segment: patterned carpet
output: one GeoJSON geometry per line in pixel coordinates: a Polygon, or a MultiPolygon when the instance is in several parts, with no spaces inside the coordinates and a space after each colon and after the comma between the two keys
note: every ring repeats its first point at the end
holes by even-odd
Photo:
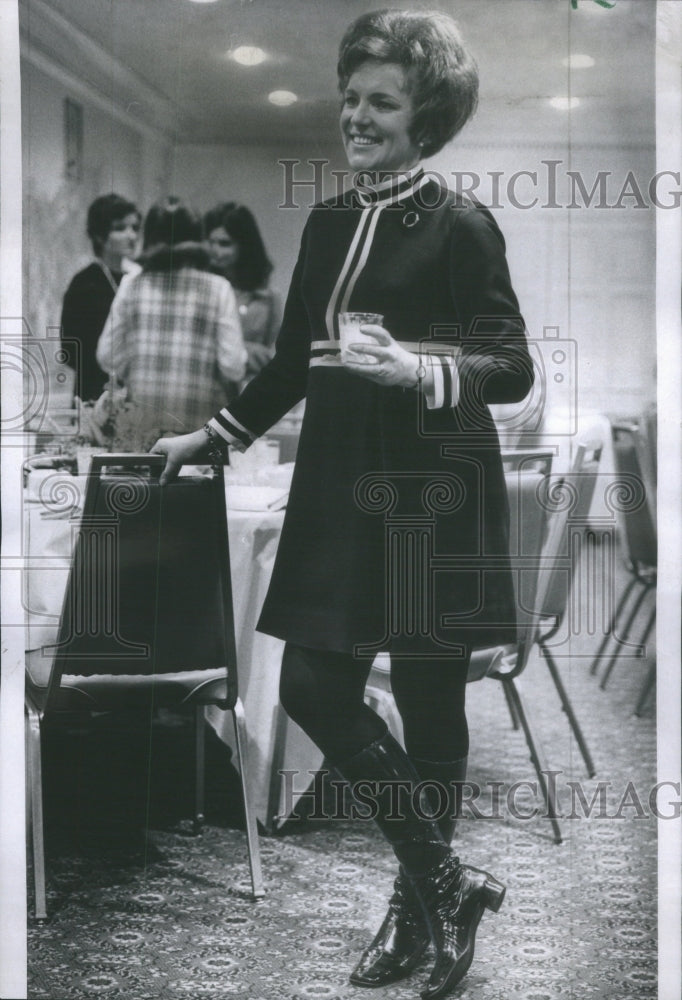
{"type": "MultiPolygon", "coordinates": [[[[238,809],[231,816],[225,805],[237,797],[236,777],[226,777],[226,752],[213,740],[208,747],[208,824],[201,838],[191,837],[183,803],[189,798],[188,754],[181,728],[158,727],[154,773],[148,787],[135,778],[141,745],[128,738],[125,753],[104,723],[93,732],[53,735],[47,779],[49,923],[29,928],[29,997],[34,998],[126,997],[134,1000],[238,997],[253,1000],[415,999],[428,974],[428,961],[404,983],[365,992],[347,984],[347,973],[381,920],[395,869],[391,854],[372,825],[359,821],[291,821],[280,836],[261,839],[267,894],[260,903],[250,902],[245,840],[238,809]]],[[[655,779],[655,731],[652,706],[639,720],[631,715],[647,664],[632,659],[618,664],[605,693],[588,671],[593,641],[580,639],[560,666],[598,767],[597,777],[589,781],[543,662],[534,658],[523,678],[524,693],[558,783],[565,843],[555,846],[547,818],[521,819],[504,809],[498,818],[473,818],[467,811],[458,829],[457,850],[470,863],[488,868],[509,886],[500,914],[486,914],[480,926],[474,965],[452,996],[480,1000],[556,1000],[594,998],[650,1000],[656,996],[656,826],[647,800],[655,779]],[[588,803],[602,781],[605,809],[571,819],[570,781],[580,781],[588,803]]],[[[487,681],[469,687],[469,715],[472,738],[470,778],[484,789],[478,804],[483,817],[492,811],[490,781],[503,782],[502,801],[513,782],[535,779],[522,732],[513,730],[499,683],[487,681]]],[[[531,789],[520,789],[516,801],[520,812],[545,808],[531,789]]]]}

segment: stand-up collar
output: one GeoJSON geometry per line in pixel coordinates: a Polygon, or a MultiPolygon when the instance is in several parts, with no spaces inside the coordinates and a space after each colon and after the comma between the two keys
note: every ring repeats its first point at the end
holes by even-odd
{"type": "Polygon", "coordinates": [[[356,190],[358,198],[361,204],[366,207],[373,205],[383,205],[401,200],[411,195],[428,180],[421,164],[408,172],[390,177],[386,180],[376,184],[371,183],[373,171],[361,171],[358,175],[356,181],[356,190]]]}

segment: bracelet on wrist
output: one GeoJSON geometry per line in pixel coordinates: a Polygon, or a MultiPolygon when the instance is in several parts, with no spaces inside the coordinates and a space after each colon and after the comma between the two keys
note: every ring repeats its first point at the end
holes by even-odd
{"type": "Polygon", "coordinates": [[[426,375],[426,369],[424,365],[420,362],[415,372],[415,376],[416,380],[409,388],[415,389],[419,389],[421,386],[421,384],[426,375]]]}
{"type": "Polygon", "coordinates": [[[225,464],[228,458],[227,443],[221,440],[211,426],[207,424],[202,427],[208,438],[207,448],[212,466],[221,466],[225,464]]]}

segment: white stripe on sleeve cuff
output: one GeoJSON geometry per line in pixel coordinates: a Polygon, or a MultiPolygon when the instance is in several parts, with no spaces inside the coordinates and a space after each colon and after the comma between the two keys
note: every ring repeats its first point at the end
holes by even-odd
{"type": "Polygon", "coordinates": [[[254,436],[236,420],[231,415],[227,409],[223,409],[208,421],[208,426],[226,442],[240,452],[244,452],[254,440],[254,436]]]}
{"type": "Polygon", "coordinates": [[[429,355],[427,359],[433,374],[433,385],[424,390],[428,409],[437,409],[445,407],[451,408],[457,405],[459,397],[459,390],[458,371],[454,358],[438,355],[429,355]]]}

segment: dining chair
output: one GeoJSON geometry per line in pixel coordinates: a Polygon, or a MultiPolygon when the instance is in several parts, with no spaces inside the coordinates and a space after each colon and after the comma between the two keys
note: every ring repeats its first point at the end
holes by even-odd
{"type": "MultiPolygon", "coordinates": [[[[537,604],[536,609],[538,624],[534,639],[546,664],[590,777],[596,775],[596,768],[560,671],[551,641],[561,630],[569,610],[571,619],[577,617],[574,609],[569,607],[569,601],[574,599],[574,575],[584,547],[589,518],[602,452],[602,442],[583,442],[577,446],[570,468],[566,473],[547,481],[547,501],[549,507],[557,506],[548,521],[549,528],[542,552],[542,563],[539,571],[537,604]]],[[[608,585],[608,581],[602,580],[603,585],[608,585]]]]}
{"type": "Polygon", "coordinates": [[[547,765],[517,679],[526,667],[533,646],[537,645],[547,666],[590,776],[596,772],[587,744],[555,660],[550,650],[549,640],[557,634],[565,617],[579,550],[573,543],[577,534],[582,534],[587,524],[602,450],[601,442],[584,442],[577,446],[569,471],[556,475],[545,473],[533,496],[531,482],[507,477],[512,525],[511,548],[517,598],[519,636],[514,648],[473,651],[468,681],[490,677],[501,682],[514,718],[523,729],[553,830],[555,842],[560,844],[562,836],[557,817],[557,805],[553,787],[547,780],[547,765]]]}
{"type": "Polygon", "coordinates": [[[500,682],[515,726],[523,730],[530,756],[546,806],[546,813],[551,825],[555,843],[560,844],[563,838],[557,816],[558,811],[554,788],[547,778],[549,771],[544,753],[531,712],[524,696],[520,678],[527,665],[537,634],[539,608],[544,600],[544,594],[538,593],[543,546],[548,528],[548,506],[546,497],[550,456],[546,465],[529,470],[520,465],[505,474],[510,508],[510,552],[517,606],[517,641],[511,645],[474,650],[470,660],[467,682],[472,683],[489,678],[500,682]]]}
{"type": "MultiPolygon", "coordinates": [[[[600,681],[600,689],[605,689],[618,658],[624,655],[641,658],[646,650],[646,643],[655,623],[655,605],[650,611],[638,641],[631,642],[631,634],[638,615],[648,595],[655,590],[657,578],[657,553],[655,463],[651,454],[651,439],[639,422],[613,422],[612,433],[617,477],[614,486],[621,495],[619,509],[619,534],[629,579],[621,593],[591,666],[591,673],[596,675],[603,657],[609,656],[600,681]]],[[[655,679],[655,666],[651,664],[634,712],[640,713],[655,679]]]]}
{"type": "Polygon", "coordinates": [[[232,713],[244,804],[252,898],[264,895],[256,821],[249,801],[245,719],[238,689],[225,493],[222,468],[214,469],[211,476],[184,476],[161,488],[158,477],[165,463],[161,455],[105,455],[93,456],[55,644],[27,653],[26,688],[27,755],[29,794],[29,825],[33,858],[36,918],[47,918],[45,875],[42,787],[42,726],[46,720],[59,720],[76,713],[144,712],[150,716],[157,709],[192,708],[195,728],[195,781],[194,832],[199,833],[203,822],[205,707],[213,704],[232,713]]]}
{"type": "MultiPolygon", "coordinates": [[[[505,475],[510,511],[510,556],[517,602],[519,626],[516,643],[477,650],[472,653],[467,680],[470,684],[490,677],[501,683],[514,723],[523,729],[530,755],[547,808],[547,815],[551,822],[555,843],[561,843],[562,835],[557,816],[557,805],[553,787],[547,780],[548,770],[544,754],[521,689],[519,678],[527,664],[537,630],[537,600],[538,572],[547,519],[547,505],[542,488],[547,479],[554,452],[532,449],[532,454],[527,460],[525,451],[517,456],[509,455],[505,475]]],[[[366,692],[369,703],[381,704],[390,692],[390,658],[380,655],[373,663],[366,692]]]]}

